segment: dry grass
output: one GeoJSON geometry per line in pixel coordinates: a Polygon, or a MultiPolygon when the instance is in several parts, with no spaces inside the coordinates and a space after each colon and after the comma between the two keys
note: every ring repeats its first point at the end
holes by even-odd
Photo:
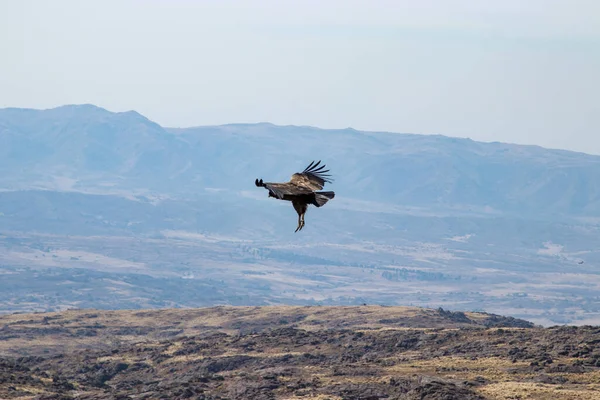
{"type": "MultiPolygon", "coordinates": [[[[469,358],[452,357],[434,358],[432,359],[411,361],[404,363],[399,363],[387,369],[388,373],[414,374],[441,375],[448,379],[472,380],[480,376],[492,381],[509,381],[515,378],[514,374],[509,373],[508,370],[511,369],[529,366],[528,362],[522,361],[514,363],[505,358],[479,358],[474,360],[469,358]]],[[[529,377],[521,373],[520,379],[529,377]]]]}
{"type": "Polygon", "coordinates": [[[92,348],[100,348],[110,342],[131,343],[154,340],[169,332],[191,336],[222,332],[233,335],[248,330],[290,326],[311,331],[326,329],[347,329],[367,331],[376,330],[438,327],[449,323],[438,316],[434,310],[411,307],[352,306],[342,307],[271,306],[259,307],[237,307],[224,306],[200,309],[170,309],[138,311],[132,310],[107,311],[101,310],[68,310],[62,312],[0,315],[0,327],[7,326],[21,334],[0,341],[0,354],[15,354],[14,349],[28,349],[43,352],[59,347],[61,351],[71,351],[81,347],[92,348]],[[95,336],[72,335],[83,327],[100,332],[95,336]],[[135,330],[140,327],[151,330],[150,334],[122,334],[123,329],[135,330]],[[61,328],[62,333],[44,333],[43,328],[61,328]],[[390,321],[401,321],[405,326],[390,321]]]}
{"type": "Polygon", "coordinates": [[[528,399],[535,400],[598,400],[600,397],[600,386],[596,385],[588,385],[578,388],[567,388],[559,386],[539,383],[523,382],[500,382],[487,385],[478,390],[480,393],[491,400],[513,400],[520,399],[524,400],[528,399]]]}
{"type": "MultiPolygon", "coordinates": [[[[463,329],[460,323],[446,319],[435,310],[407,307],[360,306],[356,307],[312,307],[271,306],[267,307],[215,307],[206,309],[128,310],[121,311],[71,310],[57,313],[0,315],[0,356],[67,354],[78,354],[81,349],[92,349],[85,358],[94,364],[113,365],[118,363],[146,365],[163,379],[180,374],[192,374],[212,363],[227,362],[230,356],[248,356],[253,358],[247,365],[220,370],[219,374],[240,385],[236,390],[244,388],[244,376],[253,376],[251,383],[261,380],[266,371],[291,370],[277,378],[282,384],[274,394],[276,399],[289,399],[340,400],[339,395],[318,393],[318,388],[286,389],[288,384],[297,385],[298,379],[308,382],[318,379],[322,388],[340,386],[390,387],[390,380],[430,378],[460,384],[470,382],[472,389],[489,399],[505,400],[528,399],[600,399],[600,369],[591,364],[579,373],[571,368],[559,373],[536,362],[547,352],[552,352],[552,367],[559,365],[572,367],[592,358],[574,354],[600,335],[591,331],[554,331],[550,329],[492,328],[463,329]],[[567,340],[574,349],[571,353],[558,353],[567,340]],[[230,336],[213,336],[217,333],[225,333],[230,336]],[[297,393],[290,397],[290,389],[297,393]]],[[[17,398],[32,398],[44,390],[27,384],[17,387],[34,394],[17,398]]],[[[475,313],[464,313],[471,319],[483,323],[489,316],[475,313]]],[[[82,358],[72,357],[71,364],[74,372],[78,370],[82,358]]],[[[41,376],[42,387],[52,390],[52,380],[41,376]]],[[[47,373],[63,368],[49,359],[47,373]]],[[[75,385],[79,372],[69,375],[63,371],[75,385]]],[[[0,398],[5,392],[7,385],[0,385],[0,398]]],[[[155,379],[140,372],[141,379],[155,379]]]]}

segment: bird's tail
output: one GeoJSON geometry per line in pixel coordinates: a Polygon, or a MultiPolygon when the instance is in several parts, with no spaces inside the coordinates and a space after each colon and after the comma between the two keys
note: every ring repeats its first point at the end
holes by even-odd
{"type": "Polygon", "coordinates": [[[326,204],[329,200],[334,198],[336,194],[332,191],[327,191],[325,192],[315,192],[315,196],[314,203],[313,203],[316,207],[320,207],[326,204]]]}

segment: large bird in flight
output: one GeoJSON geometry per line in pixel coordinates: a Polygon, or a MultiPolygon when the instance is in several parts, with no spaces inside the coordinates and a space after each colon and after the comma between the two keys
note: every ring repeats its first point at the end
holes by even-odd
{"type": "Polygon", "coordinates": [[[261,179],[256,179],[254,184],[258,187],[265,187],[269,192],[269,197],[273,197],[277,199],[291,201],[294,208],[298,214],[298,226],[295,231],[296,232],[302,229],[305,225],[304,216],[310,203],[317,207],[321,207],[326,204],[329,200],[334,198],[335,194],[333,191],[321,191],[326,182],[331,183],[332,181],[327,177],[331,176],[325,173],[330,171],[324,169],[325,165],[318,167],[321,161],[315,162],[313,161],[301,172],[293,174],[289,182],[283,183],[273,183],[265,182],[261,179]]]}

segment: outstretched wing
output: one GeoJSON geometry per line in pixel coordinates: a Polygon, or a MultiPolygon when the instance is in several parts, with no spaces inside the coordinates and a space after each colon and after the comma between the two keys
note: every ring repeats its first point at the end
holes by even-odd
{"type": "Polygon", "coordinates": [[[319,167],[318,167],[321,161],[316,162],[316,165],[314,161],[307,166],[303,172],[293,174],[290,183],[291,183],[300,187],[308,189],[311,191],[322,190],[326,182],[331,183],[332,181],[328,178],[330,175],[326,174],[330,170],[322,170],[325,168],[325,164],[319,167]]]}
{"type": "Polygon", "coordinates": [[[277,199],[282,199],[286,196],[293,196],[313,193],[309,188],[302,187],[291,183],[272,183],[266,182],[262,185],[271,192],[277,199]]]}

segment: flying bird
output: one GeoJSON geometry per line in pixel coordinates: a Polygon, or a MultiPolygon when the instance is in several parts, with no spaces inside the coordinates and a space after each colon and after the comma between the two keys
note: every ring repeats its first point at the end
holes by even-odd
{"type": "Polygon", "coordinates": [[[326,182],[333,183],[328,177],[331,175],[325,174],[330,170],[323,170],[325,164],[319,167],[321,160],[317,162],[311,162],[302,172],[294,173],[289,182],[281,183],[273,183],[265,182],[261,179],[256,179],[254,184],[258,187],[265,187],[269,192],[269,196],[281,200],[291,201],[294,208],[298,214],[298,226],[295,231],[296,233],[305,226],[304,216],[310,204],[320,208],[330,200],[334,198],[335,194],[333,191],[321,191],[326,182]]]}

